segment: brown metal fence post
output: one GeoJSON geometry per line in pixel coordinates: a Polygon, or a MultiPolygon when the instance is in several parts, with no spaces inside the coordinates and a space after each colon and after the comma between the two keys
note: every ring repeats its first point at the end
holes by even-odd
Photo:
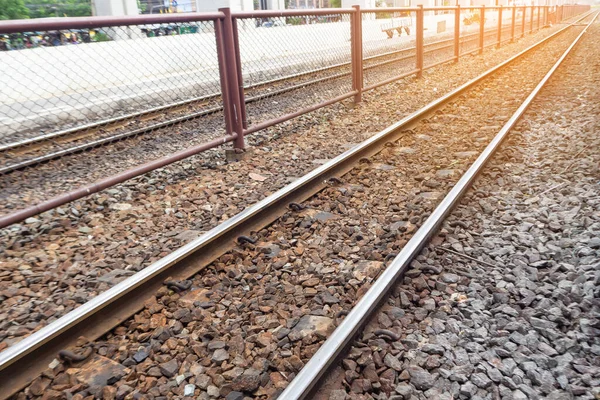
{"type": "Polygon", "coordinates": [[[527,8],[525,5],[523,8],[522,20],[521,33],[521,38],[524,37],[525,33],[526,17],[526,12],[527,8]]]}
{"type": "Polygon", "coordinates": [[[355,12],[349,16],[351,16],[351,54],[352,76],[352,90],[357,92],[354,97],[354,104],[361,102],[362,98],[363,78],[363,64],[362,41],[362,15],[359,4],[353,6],[355,12]]]}
{"type": "Polygon", "coordinates": [[[511,35],[511,42],[514,42],[515,36],[516,18],[516,6],[513,5],[512,8],[512,16],[511,35]]]}
{"type": "Polygon", "coordinates": [[[239,43],[237,18],[233,18],[232,20],[236,61],[236,65],[238,81],[238,88],[240,100],[242,119],[242,125],[244,129],[248,128],[246,107],[245,102],[245,97],[243,81],[242,68],[242,64],[241,60],[239,43]]]}
{"type": "Polygon", "coordinates": [[[223,35],[223,22],[220,18],[214,21],[215,27],[215,33],[217,54],[219,71],[220,82],[224,116],[226,132],[227,135],[231,135],[233,131],[232,114],[231,102],[229,98],[229,84],[227,80],[225,53],[223,35]]]}
{"type": "Polygon", "coordinates": [[[531,34],[533,31],[534,13],[535,7],[533,6],[531,6],[530,24],[530,28],[529,33],[531,34]]]}
{"type": "Polygon", "coordinates": [[[454,38],[454,61],[457,62],[459,61],[460,51],[460,37],[461,9],[460,5],[457,5],[455,11],[455,15],[454,38]]]}
{"type": "Polygon", "coordinates": [[[499,48],[501,45],[502,28],[503,24],[502,21],[503,7],[501,4],[500,7],[498,10],[498,20],[497,39],[497,47],[499,48]]]}
{"type": "Polygon", "coordinates": [[[220,70],[225,72],[228,98],[228,102],[224,102],[224,108],[229,108],[230,122],[231,133],[237,134],[237,138],[234,142],[234,148],[241,149],[245,148],[243,133],[243,120],[238,78],[238,72],[235,41],[235,37],[231,12],[229,8],[220,8],[219,11],[223,13],[224,17],[222,27],[222,43],[224,58],[224,65],[220,66],[220,70]]]}
{"type": "Polygon", "coordinates": [[[480,15],[479,22],[480,20],[479,40],[479,54],[483,53],[484,46],[485,28],[485,5],[482,5],[480,11],[480,15]]]}
{"type": "Polygon", "coordinates": [[[557,16],[556,21],[557,19],[557,23],[562,22],[563,18],[564,5],[563,7],[562,5],[557,7],[557,16]]]}
{"type": "Polygon", "coordinates": [[[423,37],[424,33],[424,16],[423,5],[418,5],[418,9],[416,13],[416,60],[417,78],[422,77],[423,65],[423,61],[424,41],[423,37]]]}

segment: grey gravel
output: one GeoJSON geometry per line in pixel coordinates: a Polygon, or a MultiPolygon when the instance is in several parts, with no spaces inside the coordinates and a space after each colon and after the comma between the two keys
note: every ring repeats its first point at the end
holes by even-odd
{"type": "MultiPolygon", "coordinates": [[[[380,389],[346,390],[351,399],[400,397],[415,399],[442,398],[465,399],[597,399],[600,395],[600,305],[597,300],[600,296],[600,213],[600,142],[597,134],[600,130],[600,87],[588,83],[600,80],[600,69],[594,68],[600,55],[600,24],[595,24],[574,55],[570,56],[491,161],[437,234],[411,265],[402,282],[398,283],[378,313],[374,315],[350,352],[362,345],[362,355],[370,353],[377,368],[391,379],[380,389]],[[379,343],[370,333],[384,327],[399,332],[399,341],[379,343]],[[398,352],[403,371],[396,375],[398,368],[377,364],[377,357],[385,358],[398,352]],[[392,307],[404,310],[389,321],[378,316],[384,313],[389,317],[392,307]]],[[[367,379],[368,363],[355,369],[354,379],[367,379]]],[[[462,152],[454,152],[457,157],[469,156],[462,152]]]]}

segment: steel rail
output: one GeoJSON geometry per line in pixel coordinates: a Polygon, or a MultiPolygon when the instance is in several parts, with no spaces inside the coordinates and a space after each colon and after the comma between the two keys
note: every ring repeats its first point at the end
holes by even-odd
{"type": "MultiPolygon", "coordinates": [[[[327,186],[328,179],[348,172],[360,159],[377,153],[390,141],[398,139],[404,130],[408,129],[482,80],[564,31],[566,27],[553,34],[406,117],[351,149],[343,153],[278,191],[243,211],[184,246],[123,281],[84,304],[0,353],[0,398],[5,398],[21,389],[42,372],[61,350],[73,345],[78,337],[83,336],[90,340],[96,339],[141,309],[149,293],[153,293],[161,287],[166,278],[184,279],[196,273],[220,255],[231,249],[238,237],[263,228],[280,216],[291,202],[303,201],[327,186]]],[[[306,384],[294,383],[287,392],[295,392],[306,384]]],[[[305,377],[314,372],[305,367],[299,376],[305,377]]]]}
{"type": "Polygon", "coordinates": [[[412,261],[441,225],[446,217],[468,189],[486,163],[490,159],[511,130],[543,87],[575,46],[598,15],[597,12],[592,20],[567,49],[520,106],[470,167],[403,248],[397,256],[355,306],[284,391],[280,397],[287,400],[303,399],[308,396],[329,368],[366,322],[369,316],[373,313],[397,280],[402,276],[412,261]]]}
{"type": "Polygon", "coordinates": [[[187,105],[196,102],[211,100],[220,96],[220,92],[207,95],[152,108],[141,111],[86,124],[79,126],[52,132],[38,136],[0,145],[0,152],[5,152],[17,148],[29,146],[37,143],[51,140],[60,137],[74,135],[86,130],[100,128],[106,125],[120,123],[154,113],[187,105]]]}
{"type": "MultiPolygon", "coordinates": [[[[133,119],[168,110],[172,108],[178,108],[198,102],[212,100],[222,96],[219,92],[176,102],[128,114],[57,131],[5,144],[0,144],[0,153],[66,136],[75,135],[85,130],[102,128],[109,124],[119,124],[133,119]]],[[[309,75],[349,66],[351,62],[344,62],[329,66],[313,69],[303,72],[244,86],[244,90],[250,90],[271,84],[299,78],[309,75]]],[[[96,144],[90,144],[89,148],[115,141],[121,140],[126,137],[141,134],[157,128],[153,125],[148,127],[135,129],[133,133],[127,134],[127,132],[101,139],[105,141],[96,144]]],[[[366,57],[362,61],[369,61],[397,54],[406,53],[416,49],[415,46],[366,57]]],[[[351,73],[344,73],[344,75],[338,74],[301,83],[293,87],[280,89],[278,93],[286,90],[290,91],[295,89],[299,86],[305,86],[318,83],[330,78],[334,79],[351,73]]],[[[189,119],[194,119],[213,112],[222,110],[222,105],[211,109],[189,114],[189,119]]],[[[404,59],[403,57],[363,67],[365,69],[374,68],[404,59]]],[[[425,48],[453,41],[453,37],[425,44],[425,48]]],[[[46,160],[38,160],[25,164],[14,164],[9,166],[14,170],[23,168],[29,165],[46,160]]],[[[460,37],[462,42],[476,40],[478,32],[460,37]]],[[[179,117],[165,122],[163,126],[169,126],[187,119],[179,117]]],[[[50,159],[59,157],[82,150],[75,149],[70,152],[61,152],[50,159]]],[[[448,46],[425,50],[426,54],[448,48],[448,46]]],[[[245,99],[247,103],[258,100],[256,96],[245,99]]],[[[0,174],[11,172],[10,168],[0,169],[0,174]]],[[[492,30],[487,30],[486,35],[493,33],[492,30]]],[[[266,97],[274,93],[269,93],[266,97]]]]}

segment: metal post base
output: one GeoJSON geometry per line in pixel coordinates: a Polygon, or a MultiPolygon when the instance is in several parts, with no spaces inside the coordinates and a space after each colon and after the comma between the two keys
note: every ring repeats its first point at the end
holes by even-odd
{"type": "Polygon", "coordinates": [[[235,149],[237,148],[230,149],[226,149],[225,151],[226,161],[229,162],[233,162],[240,161],[246,158],[252,153],[252,149],[248,147],[244,148],[246,149],[235,149]]]}

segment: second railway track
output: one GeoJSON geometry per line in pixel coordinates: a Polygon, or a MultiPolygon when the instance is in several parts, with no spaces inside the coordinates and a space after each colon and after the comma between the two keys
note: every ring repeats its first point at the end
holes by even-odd
{"type": "MultiPolygon", "coordinates": [[[[66,316],[0,353],[3,396],[24,386],[51,362],[54,368],[35,384],[58,385],[47,380],[65,376],[61,362],[52,361],[59,351],[74,345],[80,334],[93,341],[121,321],[126,323],[93,344],[95,368],[113,367],[104,384],[136,385],[130,389],[158,396],[168,393],[183,395],[184,384],[168,385],[172,378],[192,380],[193,389],[224,397],[231,391],[254,392],[270,397],[282,389],[317,349],[327,333],[352,306],[425,218],[461,173],[512,114],[580,30],[576,28],[491,73],[479,83],[473,81],[359,145],[236,216],[134,276],[122,282],[66,316]],[[284,213],[289,204],[309,199],[304,205],[284,213]],[[127,318],[140,309],[144,309],[132,319],[127,318]],[[357,168],[352,165],[365,159],[357,168]],[[535,62],[536,68],[525,68],[535,62]],[[207,269],[196,273],[211,262],[207,269]]],[[[87,378],[85,365],[70,372],[79,382],[82,393],[102,396],[102,384],[87,378]]],[[[64,388],[75,384],[64,381],[64,388]]]]}

